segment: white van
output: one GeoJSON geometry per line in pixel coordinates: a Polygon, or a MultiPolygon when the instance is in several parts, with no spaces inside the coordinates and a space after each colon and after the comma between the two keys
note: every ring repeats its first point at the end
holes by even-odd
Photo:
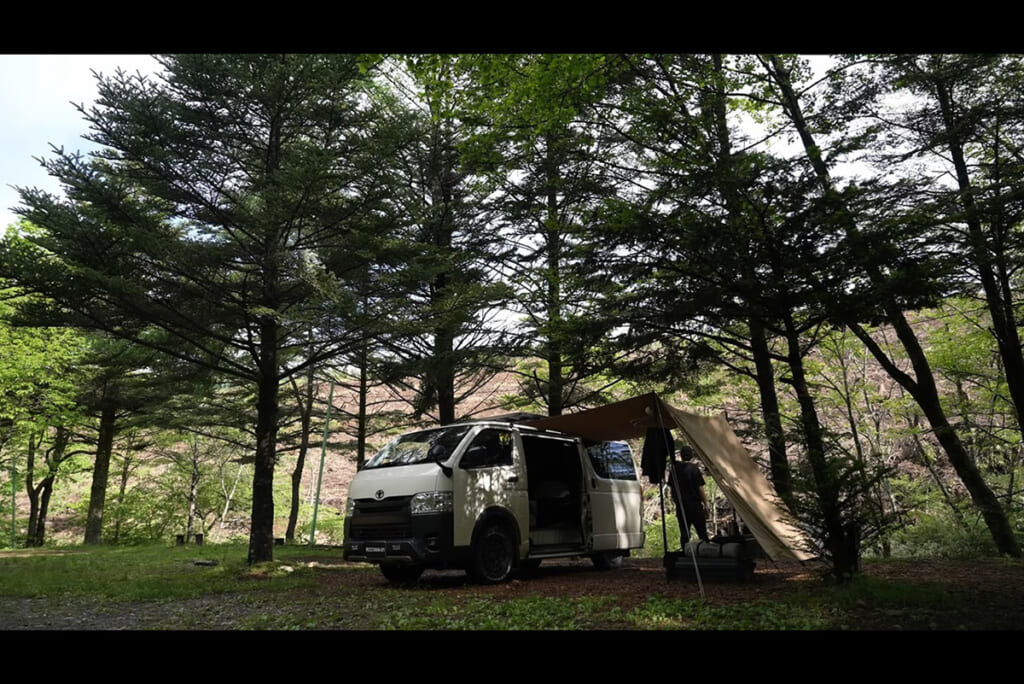
{"type": "Polygon", "coordinates": [[[544,559],[589,556],[598,568],[615,568],[631,550],[643,547],[642,495],[631,448],[624,442],[584,443],[577,437],[498,420],[459,423],[409,433],[393,439],[358,471],[350,485],[344,527],[344,559],[379,564],[383,575],[394,583],[414,582],[425,569],[464,569],[474,580],[484,583],[504,582],[518,569],[535,569],[544,559]]]}

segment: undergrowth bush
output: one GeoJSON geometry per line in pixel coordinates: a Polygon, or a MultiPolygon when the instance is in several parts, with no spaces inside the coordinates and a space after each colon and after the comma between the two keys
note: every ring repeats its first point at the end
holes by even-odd
{"type": "MultiPolygon", "coordinates": [[[[904,511],[912,511],[912,514],[905,513],[899,526],[885,537],[886,551],[879,542],[863,549],[864,557],[886,556],[898,559],[930,558],[935,559],[971,559],[995,554],[995,546],[990,533],[976,508],[967,501],[948,501],[945,495],[928,479],[901,477],[892,480],[892,492],[904,511]]],[[[1018,510],[1015,518],[1011,510],[1010,519],[1020,521],[1022,516],[1018,510]]]]}
{"type": "Polygon", "coordinates": [[[893,533],[889,539],[890,549],[890,556],[894,558],[972,559],[996,554],[992,538],[987,528],[980,521],[971,523],[967,529],[955,522],[951,514],[945,514],[919,514],[914,523],[906,526],[893,533]]]}
{"type": "MultiPolygon", "coordinates": [[[[344,517],[341,512],[332,507],[321,506],[317,513],[315,533],[315,543],[339,546],[344,542],[344,517]]],[[[297,535],[302,539],[306,540],[310,539],[312,531],[312,511],[304,515],[300,510],[300,519],[306,521],[297,526],[297,535]]]]}
{"type": "Polygon", "coordinates": [[[634,554],[639,557],[654,558],[660,558],[664,556],[666,549],[664,540],[668,538],[667,551],[679,550],[680,535],[678,521],[674,515],[665,517],[664,534],[661,518],[645,525],[646,538],[643,549],[636,550],[634,554]]]}
{"type": "MultiPolygon", "coordinates": [[[[127,491],[123,499],[112,506],[108,506],[105,512],[103,536],[105,543],[121,545],[141,545],[168,541],[177,533],[179,527],[184,531],[176,502],[168,497],[158,497],[142,488],[127,491]]],[[[81,524],[84,529],[84,521],[88,508],[88,500],[78,503],[82,518],[81,524]]]]}

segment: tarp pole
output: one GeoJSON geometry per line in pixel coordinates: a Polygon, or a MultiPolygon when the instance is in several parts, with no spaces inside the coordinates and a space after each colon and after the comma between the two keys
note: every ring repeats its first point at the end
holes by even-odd
{"type": "MultiPolygon", "coordinates": [[[[689,544],[691,557],[700,594],[702,599],[706,598],[698,563],[694,549],[694,544],[689,544]]],[[[681,517],[680,525],[684,527],[680,531],[681,540],[684,531],[689,539],[689,527],[684,508],[677,512],[681,517]]],[[[660,426],[665,427],[665,420],[661,411],[661,403],[660,398],[655,395],[654,400],[660,426]]],[[[672,463],[674,459],[674,445],[666,445],[670,460],[669,467],[670,473],[672,463]]],[[[679,484],[675,482],[675,478],[671,478],[669,485],[676,488],[679,484]]],[[[678,496],[674,497],[674,501],[681,501],[681,492],[678,496]]],[[[664,528],[665,522],[664,511],[662,517],[664,528]]],[[[667,555],[667,538],[665,538],[666,550],[667,555]]],[[[662,505],[664,508],[664,500],[662,494],[662,505]]],[[[667,537],[664,533],[662,537],[667,537]]]]}
{"type": "Polygon", "coordinates": [[[665,515],[666,515],[664,497],[664,485],[659,482],[659,494],[661,509],[661,517],[663,537],[663,555],[666,555],[668,551],[667,538],[667,527],[665,515]]]}

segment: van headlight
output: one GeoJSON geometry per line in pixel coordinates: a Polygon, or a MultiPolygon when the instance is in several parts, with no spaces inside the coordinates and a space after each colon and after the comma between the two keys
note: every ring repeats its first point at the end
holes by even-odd
{"type": "Polygon", "coordinates": [[[411,513],[413,515],[432,514],[453,511],[452,491],[432,491],[430,492],[422,492],[413,496],[410,503],[411,513]]]}
{"type": "Polygon", "coordinates": [[[355,500],[350,497],[346,500],[345,515],[346,517],[350,517],[353,515],[355,508],[355,500]]]}

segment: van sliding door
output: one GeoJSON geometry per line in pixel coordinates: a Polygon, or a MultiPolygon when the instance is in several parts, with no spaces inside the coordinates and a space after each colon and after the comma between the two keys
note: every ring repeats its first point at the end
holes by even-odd
{"type": "Polygon", "coordinates": [[[631,448],[626,444],[619,442],[605,442],[588,447],[590,471],[588,481],[593,521],[593,551],[625,550],[642,546],[644,539],[642,515],[640,504],[642,500],[642,486],[637,476],[631,448]]]}

